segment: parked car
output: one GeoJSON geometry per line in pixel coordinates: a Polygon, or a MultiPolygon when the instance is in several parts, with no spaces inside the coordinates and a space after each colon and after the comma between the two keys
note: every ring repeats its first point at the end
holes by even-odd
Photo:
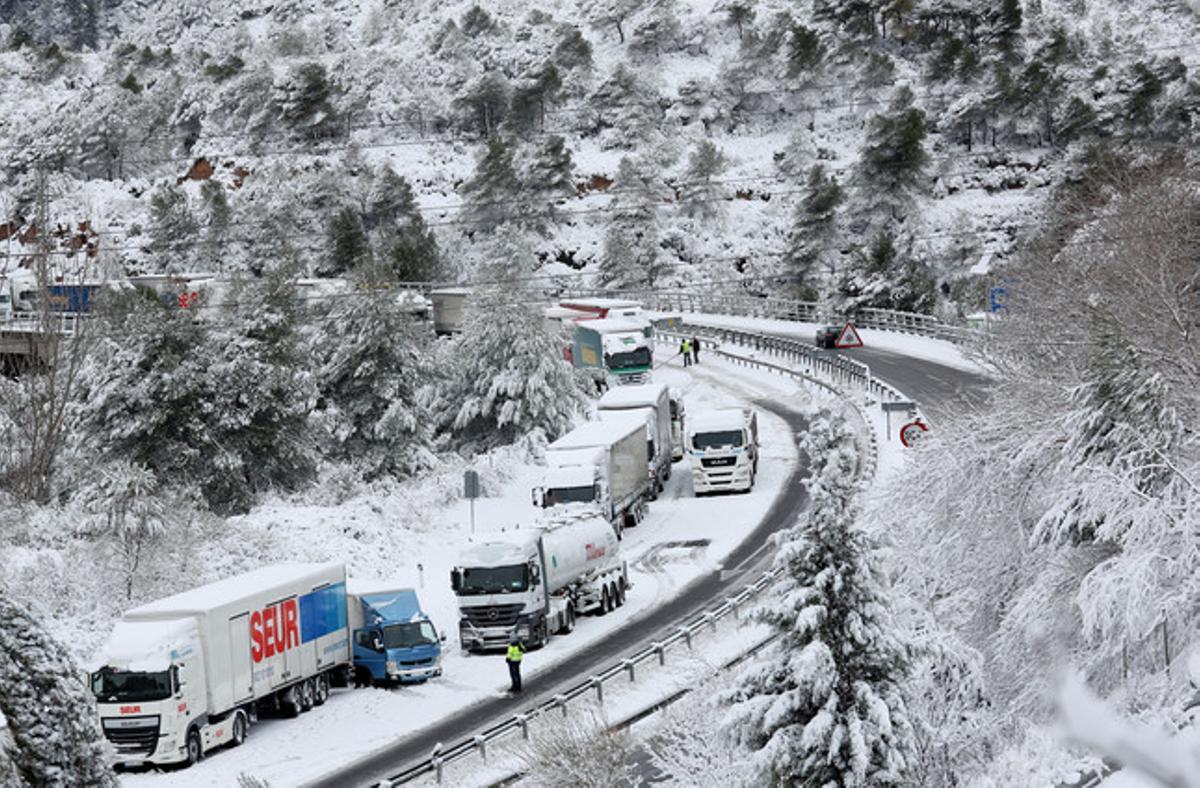
{"type": "Polygon", "coordinates": [[[815,343],[818,348],[834,348],[839,337],[843,329],[842,325],[829,325],[819,328],[816,333],[815,343]]]}

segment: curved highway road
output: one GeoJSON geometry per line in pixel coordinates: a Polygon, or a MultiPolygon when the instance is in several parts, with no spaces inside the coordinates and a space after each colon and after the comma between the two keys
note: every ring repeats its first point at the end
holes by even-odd
{"type": "MultiPolygon", "coordinates": [[[[415,762],[428,757],[439,742],[448,746],[501,723],[517,713],[527,711],[614,662],[620,656],[644,648],[680,622],[700,614],[715,602],[736,593],[756,571],[765,569],[772,553],[764,549],[773,532],[791,526],[807,503],[807,494],[801,482],[807,475],[807,466],[802,457],[766,516],[722,564],[733,571],[714,571],[693,581],[678,596],[592,644],[589,649],[526,679],[538,690],[519,698],[498,697],[482,701],[411,735],[361,761],[308,784],[317,788],[373,784],[415,762]]],[[[775,401],[757,400],[754,405],[782,417],[795,435],[805,428],[805,418],[775,401]]]]}
{"type": "MultiPolygon", "coordinates": [[[[521,698],[499,697],[482,701],[407,737],[365,759],[308,784],[317,788],[373,784],[430,755],[436,743],[449,745],[482,732],[524,710],[529,710],[616,660],[617,656],[636,651],[662,636],[665,629],[701,613],[712,604],[739,589],[754,572],[764,570],[772,554],[765,549],[772,532],[791,526],[808,501],[801,481],[807,474],[807,464],[803,456],[767,515],[723,564],[734,571],[715,571],[690,583],[679,596],[594,643],[587,651],[533,676],[538,691],[521,698]]],[[[841,352],[870,365],[873,374],[917,401],[928,415],[941,415],[982,402],[989,381],[986,377],[942,364],[877,349],[862,348],[841,352]]],[[[754,404],[781,417],[796,435],[806,426],[802,416],[775,401],[759,400],[754,404]]]]}

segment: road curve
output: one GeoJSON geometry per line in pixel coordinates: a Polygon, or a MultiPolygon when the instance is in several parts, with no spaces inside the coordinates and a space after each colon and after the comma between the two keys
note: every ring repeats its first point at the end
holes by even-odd
{"type": "MultiPolygon", "coordinates": [[[[522,711],[527,711],[610,664],[621,655],[637,650],[662,637],[669,628],[704,611],[708,607],[739,589],[756,570],[765,569],[772,553],[766,550],[759,552],[773,532],[792,525],[807,503],[807,494],[801,482],[807,475],[806,459],[802,457],[767,514],[748,536],[725,560],[723,566],[741,570],[736,572],[714,571],[693,581],[676,597],[596,642],[586,651],[536,674],[529,683],[537,687],[537,693],[518,698],[498,697],[486,700],[461,710],[453,716],[425,728],[366,758],[308,784],[314,788],[332,788],[344,786],[373,784],[413,763],[428,757],[439,742],[449,745],[469,737],[522,711]]],[[[778,416],[786,422],[794,436],[804,429],[806,422],[804,416],[773,401],[758,400],[755,405],[778,416]]]]}

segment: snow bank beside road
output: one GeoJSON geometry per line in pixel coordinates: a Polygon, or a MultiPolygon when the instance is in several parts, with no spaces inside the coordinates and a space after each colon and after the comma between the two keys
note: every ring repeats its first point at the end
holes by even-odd
{"type": "MultiPolygon", "coordinates": [[[[457,608],[447,577],[459,549],[470,534],[469,504],[460,500],[426,509],[418,522],[391,522],[388,515],[402,509],[402,502],[363,497],[334,508],[277,504],[236,520],[239,537],[249,543],[270,542],[272,557],[293,554],[297,560],[346,560],[354,577],[395,579],[417,587],[425,609],[450,640],[442,679],[398,690],[340,690],[324,705],[295,720],[267,720],[254,727],[245,745],[235,750],[222,750],[192,769],[167,775],[153,773],[124,775],[127,785],[207,786],[235,784],[240,773],[251,774],[279,788],[307,782],[391,743],[401,737],[497,693],[507,686],[507,673],[501,656],[466,656],[455,649],[457,608]]],[[[758,482],[750,494],[697,499],[692,496],[687,463],[676,463],[669,485],[641,525],[626,532],[622,545],[634,584],[624,608],[608,616],[583,618],[572,636],[559,638],[525,658],[526,681],[535,687],[540,670],[588,648],[593,642],[676,595],[690,581],[713,570],[763,518],[797,462],[794,438],[784,421],[764,412],[759,415],[762,452],[758,482]],[[677,543],[709,540],[707,545],[677,543]]],[[[807,406],[809,396],[789,379],[719,363],[701,364],[695,377],[679,369],[678,361],[655,372],[656,380],[682,392],[688,413],[763,398],[794,402],[798,409],[807,406]],[[720,385],[713,384],[706,370],[719,370],[720,385]]],[[[531,520],[535,514],[528,495],[543,468],[528,463],[505,470],[508,480],[498,495],[475,502],[477,535],[531,520]]]]}

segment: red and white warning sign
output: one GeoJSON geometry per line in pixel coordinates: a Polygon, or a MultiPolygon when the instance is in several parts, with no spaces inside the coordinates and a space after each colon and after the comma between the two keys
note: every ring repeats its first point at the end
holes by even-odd
{"type": "Polygon", "coordinates": [[[905,447],[913,447],[925,436],[928,431],[928,427],[919,418],[905,425],[899,430],[899,436],[902,443],[905,447]]]}
{"type": "Polygon", "coordinates": [[[835,348],[841,349],[850,348],[859,348],[864,346],[861,338],[853,322],[848,320],[835,343],[835,348]]]}

